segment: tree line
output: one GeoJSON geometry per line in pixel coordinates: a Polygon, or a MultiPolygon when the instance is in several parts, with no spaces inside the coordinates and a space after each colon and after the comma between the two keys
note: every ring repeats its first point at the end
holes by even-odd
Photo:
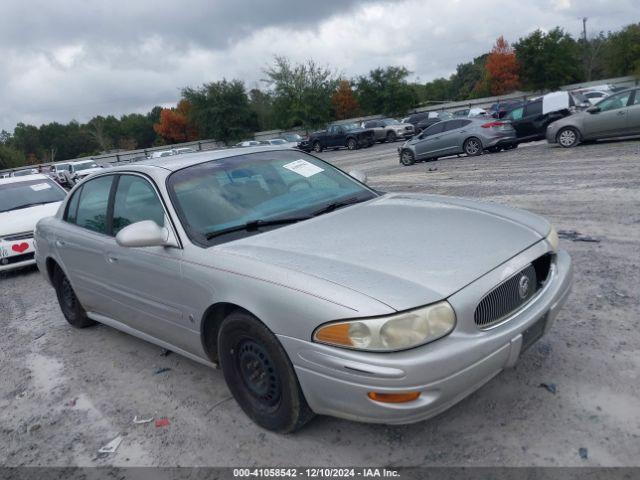
{"type": "Polygon", "coordinates": [[[262,130],[302,128],[308,130],[318,128],[331,121],[368,115],[400,116],[421,105],[504,94],[519,90],[542,91],[577,82],[628,75],[640,75],[640,23],[629,25],[618,31],[599,34],[589,39],[575,38],[560,28],[545,32],[538,30],[510,45],[503,37],[499,37],[490,52],[459,65],[449,78],[440,78],[422,84],[408,81],[412,72],[401,66],[377,67],[365,75],[349,78],[312,60],[296,64],[278,55],[265,70],[264,88],[248,89],[241,79],[223,80],[183,89],[177,105],[172,108],[155,107],[147,114],[131,114],[120,116],[96,116],[86,123],[74,121],[64,124],[53,122],[38,127],[19,123],[12,133],[0,131],[0,168],[75,158],[119,149],[126,150],[211,138],[227,143],[235,142],[262,130]]]}

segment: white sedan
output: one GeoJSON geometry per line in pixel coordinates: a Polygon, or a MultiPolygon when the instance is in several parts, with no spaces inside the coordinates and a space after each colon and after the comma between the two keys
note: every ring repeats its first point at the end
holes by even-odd
{"type": "Polygon", "coordinates": [[[36,223],[41,219],[55,214],[66,195],[66,191],[47,176],[39,174],[0,179],[0,272],[29,265],[35,264],[33,234],[36,223]]]}

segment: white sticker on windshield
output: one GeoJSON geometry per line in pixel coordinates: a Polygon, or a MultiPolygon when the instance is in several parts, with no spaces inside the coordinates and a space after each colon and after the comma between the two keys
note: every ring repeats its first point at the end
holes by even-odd
{"type": "Polygon", "coordinates": [[[45,183],[41,183],[39,184],[31,185],[30,188],[35,191],[39,191],[49,189],[52,187],[49,184],[45,183]]]}
{"type": "Polygon", "coordinates": [[[304,177],[310,177],[325,170],[309,162],[302,159],[300,159],[293,162],[283,165],[283,167],[292,171],[304,177]]]}

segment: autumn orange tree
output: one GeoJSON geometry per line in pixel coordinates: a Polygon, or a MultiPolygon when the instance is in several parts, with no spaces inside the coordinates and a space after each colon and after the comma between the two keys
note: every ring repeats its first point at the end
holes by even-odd
{"type": "Polygon", "coordinates": [[[335,114],[337,120],[352,118],[358,115],[360,107],[352,89],[349,81],[343,79],[340,81],[336,90],[331,97],[331,101],[335,114]]]}
{"type": "Polygon", "coordinates": [[[493,95],[502,95],[514,91],[520,87],[519,71],[519,67],[514,50],[504,38],[500,36],[488,56],[485,65],[490,90],[493,95]]]}
{"type": "Polygon", "coordinates": [[[192,124],[189,119],[190,106],[189,102],[185,100],[181,100],[178,104],[176,108],[166,108],[161,110],[159,122],[153,126],[155,132],[166,140],[171,143],[175,143],[191,141],[198,139],[198,134],[197,130],[192,124]]]}

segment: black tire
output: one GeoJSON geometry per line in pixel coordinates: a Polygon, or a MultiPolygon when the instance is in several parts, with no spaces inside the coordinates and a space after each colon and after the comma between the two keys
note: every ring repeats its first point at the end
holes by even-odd
{"type": "Polygon", "coordinates": [[[559,145],[565,148],[571,148],[577,145],[580,141],[580,137],[579,133],[575,128],[569,127],[564,127],[559,130],[556,137],[556,140],[559,145]]]}
{"type": "Polygon", "coordinates": [[[415,157],[412,151],[407,149],[406,149],[401,152],[400,159],[400,163],[404,166],[409,166],[414,164],[415,162],[415,157]]]}
{"type": "Polygon", "coordinates": [[[84,309],[80,303],[68,279],[59,267],[56,267],[53,274],[53,283],[61,310],[65,318],[69,324],[76,328],[84,328],[95,325],[96,322],[88,318],[84,309]]]}
{"type": "Polygon", "coordinates": [[[290,433],[302,427],[314,416],[303,395],[291,362],[277,338],[257,319],[246,312],[235,311],[223,320],[218,337],[218,357],[228,386],[235,399],[246,414],[256,423],[263,428],[280,433],[290,433]]]}
{"type": "Polygon", "coordinates": [[[482,154],[482,150],[483,150],[481,141],[475,137],[471,137],[466,139],[463,145],[463,150],[467,156],[476,156],[482,154]]]}
{"type": "Polygon", "coordinates": [[[494,153],[498,153],[503,149],[500,147],[490,147],[486,149],[489,151],[487,152],[494,153]]]}
{"type": "Polygon", "coordinates": [[[393,131],[389,131],[386,136],[386,142],[392,143],[396,141],[397,138],[395,132],[393,131]]]}
{"type": "Polygon", "coordinates": [[[313,142],[312,147],[315,152],[318,153],[322,152],[323,148],[321,144],[321,143],[317,140],[313,142]]]}
{"type": "Polygon", "coordinates": [[[513,143],[505,146],[504,149],[505,151],[508,150],[516,149],[518,147],[518,143],[513,143]]]}
{"type": "Polygon", "coordinates": [[[349,138],[348,140],[347,138],[346,146],[348,149],[349,150],[355,150],[359,147],[355,138],[349,138]]]}

